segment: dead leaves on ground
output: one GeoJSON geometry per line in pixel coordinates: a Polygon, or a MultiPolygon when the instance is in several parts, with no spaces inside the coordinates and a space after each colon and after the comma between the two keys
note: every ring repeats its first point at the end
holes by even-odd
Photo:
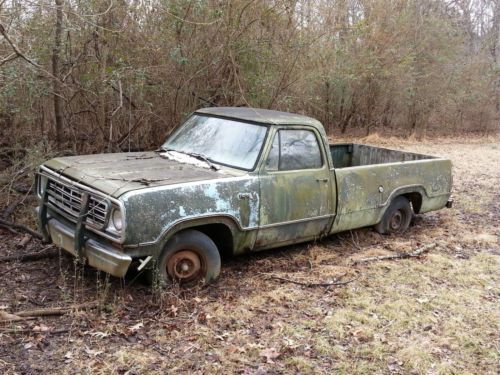
{"type": "Polygon", "coordinates": [[[267,348],[261,351],[260,350],[259,356],[265,358],[267,363],[273,364],[275,359],[279,358],[281,355],[281,354],[276,348],[272,347],[271,348],[267,348]]]}

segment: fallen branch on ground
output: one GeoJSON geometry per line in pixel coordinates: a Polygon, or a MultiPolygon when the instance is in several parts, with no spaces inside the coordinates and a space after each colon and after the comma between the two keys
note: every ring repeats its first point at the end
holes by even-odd
{"type": "Polygon", "coordinates": [[[37,317],[46,316],[63,315],[69,312],[76,310],[86,310],[95,308],[99,305],[99,301],[89,302],[89,303],[67,306],[50,308],[46,308],[30,310],[21,311],[14,314],[20,317],[37,317]]]}
{"type": "Polygon", "coordinates": [[[15,329],[17,328],[13,328],[9,329],[0,329],[0,333],[10,333],[15,334],[32,333],[45,334],[49,334],[53,335],[66,333],[70,331],[69,330],[68,328],[53,330],[41,331],[37,331],[33,329],[27,328],[23,328],[15,329]]]}
{"type": "Polygon", "coordinates": [[[36,317],[55,316],[65,315],[70,312],[77,310],[86,310],[95,308],[99,306],[99,301],[95,301],[88,303],[68,306],[38,309],[21,311],[16,313],[12,314],[5,312],[0,311],[0,321],[7,322],[12,322],[32,319],[36,317]]]}
{"type": "Polygon", "coordinates": [[[371,257],[358,260],[355,260],[353,264],[364,263],[375,261],[401,259],[416,257],[420,256],[423,253],[437,246],[437,243],[432,243],[421,247],[409,253],[399,253],[394,255],[380,256],[371,257]]]}
{"type": "Polygon", "coordinates": [[[2,227],[0,224],[0,228],[3,228],[11,233],[15,235],[21,235],[21,233],[9,227],[2,227]]]}
{"type": "Polygon", "coordinates": [[[358,279],[356,278],[344,281],[339,281],[340,278],[344,276],[344,275],[329,281],[320,283],[304,282],[302,282],[278,276],[272,274],[262,273],[267,276],[271,279],[290,283],[307,287],[324,287],[339,286],[348,284],[358,279]]]}
{"type": "Polygon", "coordinates": [[[8,221],[3,219],[0,219],[0,226],[10,229],[11,228],[20,230],[30,234],[34,237],[38,239],[42,239],[43,238],[41,234],[34,230],[33,230],[28,227],[24,225],[11,222],[8,221]]]}
{"type": "Polygon", "coordinates": [[[0,311],[0,322],[14,322],[19,321],[26,320],[26,319],[19,316],[2,311],[0,311]]]}
{"type": "Polygon", "coordinates": [[[53,247],[55,245],[49,245],[40,251],[34,253],[20,254],[2,257],[0,259],[0,263],[16,261],[23,262],[33,261],[43,259],[55,257],[59,255],[59,251],[53,247]]]}

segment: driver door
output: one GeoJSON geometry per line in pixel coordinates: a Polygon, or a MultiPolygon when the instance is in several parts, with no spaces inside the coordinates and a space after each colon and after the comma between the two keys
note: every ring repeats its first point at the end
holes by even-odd
{"type": "Polygon", "coordinates": [[[314,239],[324,234],[328,231],[332,218],[332,188],[330,172],[319,135],[313,128],[295,127],[289,127],[276,128],[272,137],[273,141],[259,175],[261,187],[260,208],[260,223],[255,249],[263,249],[281,246],[292,243],[314,239]]]}

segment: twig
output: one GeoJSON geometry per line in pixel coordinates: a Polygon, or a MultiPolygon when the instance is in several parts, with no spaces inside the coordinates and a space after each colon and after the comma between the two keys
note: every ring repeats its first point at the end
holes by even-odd
{"type": "MultiPolygon", "coordinates": [[[[124,98],[123,92],[121,80],[118,81],[119,93],[119,104],[116,109],[112,112],[111,117],[112,117],[117,113],[119,109],[123,108],[123,96],[124,98]]],[[[111,136],[110,137],[111,139],[111,136]]]]}
{"type": "Polygon", "coordinates": [[[206,26],[211,25],[220,21],[222,19],[220,18],[213,20],[215,21],[207,22],[199,22],[189,21],[180,17],[176,16],[176,15],[169,12],[165,9],[161,9],[161,11],[169,15],[170,16],[175,18],[184,23],[188,23],[189,24],[206,26]]]}
{"type": "Polygon", "coordinates": [[[42,239],[43,238],[41,234],[35,231],[24,225],[11,222],[8,221],[3,219],[0,219],[0,226],[8,228],[11,228],[20,230],[30,234],[34,237],[38,239],[42,239]]]}
{"type": "MultiPolygon", "coordinates": [[[[359,241],[355,241],[354,237],[353,232],[352,230],[349,231],[351,236],[353,246],[358,250],[361,250],[361,247],[359,245],[359,241]]],[[[356,234],[356,238],[358,238],[357,233],[356,234]]]]}
{"type": "Polygon", "coordinates": [[[191,91],[191,94],[194,98],[199,99],[204,102],[208,104],[213,107],[218,107],[219,105],[212,101],[208,99],[206,99],[198,95],[193,91],[191,91]]]}
{"type": "Polygon", "coordinates": [[[17,56],[18,56],[47,75],[51,78],[60,81],[59,79],[52,74],[46,70],[40,65],[31,59],[21,52],[17,45],[12,41],[6,31],[4,26],[0,23],[0,33],[11,47],[17,56]]]}
{"type": "Polygon", "coordinates": [[[270,280],[271,279],[280,281],[287,282],[298,285],[309,287],[327,287],[345,285],[357,280],[357,278],[352,279],[344,281],[338,281],[338,279],[334,279],[323,283],[314,283],[302,282],[285,278],[270,274],[263,273],[263,274],[268,276],[270,280]]]}
{"type": "Polygon", "coordinates": [[[21,328],[17,329],[13,328],[15,329],[0,329],[0,333],[18,334],[29,333],[45,334],[49,334],[53,335],[66,333],[70,330],[66,328],[54,330],[40,331],[36,331],[32,329],[28,328],[21,328]]]}
{"type": "Polygon", "coordinates": [[[6,57],[1,60],[0,61],[0,66],[10,61],[14,60],[19,57],[16,53],[11,53],[10,55],[6,57]]]}
{"type": "MultiPolygon", "coordinates": [[[[107,82],[111,87],[112,89],[118,93],[119,93],[121,101],[123,97],[129,103],[132,108],[137,109],[138,107],[132,100],[129,96],[124,93],[121,87],[117,87],[111,82],[107,82]]],[[[121,106],[123,106],[122,103],[121,106]]]]}
{"type": "Polygon", "coordinates": [[[423,253],[437,246],[437,243],[432,243],[421,247],[409,253],[399,253],[395,255],[381,256],[371,257],[358,260],[354,260],[354,264],[365,263],[375,261],[401,259],[416,257],[420,256],[423,253]]]}

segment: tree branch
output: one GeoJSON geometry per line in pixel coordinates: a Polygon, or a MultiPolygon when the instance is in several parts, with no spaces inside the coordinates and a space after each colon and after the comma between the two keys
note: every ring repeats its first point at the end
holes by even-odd
{"type": "Polygon", "coordinates": [[[34,237],[38,239],[42,239],[43,238],[41,234],[35,231],[24,225],[11,222],[8,221],[3,219],[0,219],[0,226],[8,228],[11,228],[20,230],[30,234],[34,237]]]}
{"type": "Polygon", "coordinates": [[[19,57],[19,55],[15,53],[13,53],[8,56],[0,61],[0,66],[10,61],[14,60],[19,57]]]}
{"type": "Polygon", "coordinates": [[[4,26],[0,23],[0,33],[11,47],[16,55],[24,60],[53,79],[60,81],[59,79],[52,74],[46,70],[40,65],[25,55],[25,54],[21,52],[17,45],[12,41],[6,31],[4,26]]]}
{"type": "Polygon", "coordinates": [[[345,281],[340,281],[338,280],[344,276],[343,274],[339,277],[329,281],[321,283],[317,283],[303,282],[298,281],[270,274],[262,273],[267,276],[271,279],[280,281],[287,282],[298,285],[309,287],[328,287],[344,285],[348,284],[358,279],[356,278],[345,281]]]}
{"type": "Polygon", "coordinates": [[[358,260],[355,260],[353,264],[365,263],[373,261],[389,260],[400,259],[410,258],[419,256],[423,253],[437,246],[437,243],[432,243],[421,247],[409,253],[399,253],[395,255],[381,256],[371,257],[358,260]]]}
{"type": "Polygon", "coordinates": [[[0,263],[10,262],[14,261],[25,262],[32,261],[49,258],[55,257],[59,255],[59,251],[56,249],[52,249],[53,245],[49,245],[40,251],[35,253],[19,254],[10,256],[0,257],[0,263]]]}
{"type": "Polygon", "coordinates": [[[54,316],[63,315],[75,310],[84,310],[91,309],[95,308],[99,306],[99,301],[95,301],[89,303],[67,306],[61,307],[45,308],[32,310],[28,310],[22,311],[12,314],[6,312],[0,311],[0,322],[13,322],[17,321],[30,320],[36,317],[54,316]]]}

